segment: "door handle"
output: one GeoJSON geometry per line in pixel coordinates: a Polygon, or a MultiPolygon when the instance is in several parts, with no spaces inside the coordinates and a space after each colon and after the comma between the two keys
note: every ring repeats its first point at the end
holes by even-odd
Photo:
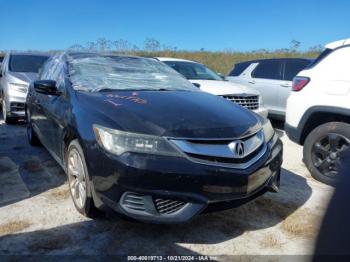
{"type": "Polygon", "coordinates": [[[255,84],[257,83],[253,80],[247,82],[251,84],[255,84]]]}
{"type": "Polygon", "coordinates": [[[282,87],[290,88],[292,86],[289,84],[281,84],[281,88],[282,87]]]}

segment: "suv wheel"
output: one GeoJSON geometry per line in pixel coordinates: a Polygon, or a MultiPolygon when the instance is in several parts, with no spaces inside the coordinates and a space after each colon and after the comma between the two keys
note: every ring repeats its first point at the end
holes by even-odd
{"type": "Polygon", "coordinates": [[[94,217],[96,213],[96,209],[93,202],[91,190],[91,184],[88,173],[84,156],[83,151],[80,145],[77,140],[73,140],[70,144],[66,156],[66,167],[69,183],[69,187],[72,199],[75,206],[78,212],[88,217],[94,217]]]}
{"type": "Polygon", "coordinates": [[[339,122],[331,122],[319,126],[312,131],[307,137],[304,146],[303,154],[305,163],[311,174],[315,179],[329,185],[335,185],[338,173],[338,163],[341,153],[350,147],[350,125],[339,122]]]}
{"type": "Polygon", "coordinates": [[[2,110],[3,118],[6,124],[14,124],[16,121],[16,119],[11,117],[8,117],[8,115],[6,107],[5,99],[2,99],[2,110]]]}

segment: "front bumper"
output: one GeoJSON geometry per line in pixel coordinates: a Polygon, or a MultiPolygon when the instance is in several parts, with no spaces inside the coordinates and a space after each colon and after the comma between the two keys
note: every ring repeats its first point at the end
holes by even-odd
{"type": "Polygon", "coordinates": [[[268,116],[268,109],[262,106],[260,106],[259,109],[252,111],[254,112],[265,118],[269,117],[268,116]]]}
{"type": "Polygon", "coordinates": [[[27,94],[16,91],[11,91],[5,99],[6,108],[8,117],[23,118],[25,117],[25,108],[26,98],[27,94]]]}
{"type": "Polygon", "coordinates": [[[205,212],[220,210],[234,207],[245,203],[268,191],[278,192],[279,185],[283,146],[281,141],[277,139],[274,144],[269,143],[267,152],[254,164],[245,170],[199,164],[183,158],[166,157],[126,153],[117,158],[107,154],[94,146],[87,149],[87,163],[93,186],[93,197],[96,206],[100,208],[108,207],[127,216],[144,221],[160,223],[179,223],[188,221],[196,215],[205,212]]]}

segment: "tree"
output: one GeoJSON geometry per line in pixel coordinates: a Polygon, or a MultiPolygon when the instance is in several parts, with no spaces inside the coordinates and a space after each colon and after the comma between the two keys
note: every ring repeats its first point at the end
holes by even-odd
{"type": "Polygon", "coordinates": [[[296,52],[300,46],[301,44],[301,42],[296,40],[292,40],[290,46],[290,48],[292,52],[296,52]]]}
{"type": "Polygon", "coordinates": [[[102,52],[103,52],[107,51],[111,49],[111,41],[106,39],[107,38],[99,38],[99,40],[98,38],[96,42],[97,46],[97,49],[102,52]]]}
{"type": "Polygon", "coordinates": [[[131,43],[126,40],[122,39],[119,39],[115,41],[114,40],[113,44],[118,52],[126,53],[130,51],[131,47],[131,43]]]}
{"type": "Polygon", "coordinates": [[[82,45],[78,44],[75,44],[71,46],[67,49],[74,51],[83,51],[85,49],[82,45]]]}
{"type": "Polygon", "coordinates": [[[159,51],[161,45],[159,41],[153,38],[147,38],[144,42],[144,47],[146,51],[152,52],[159,51]]]}

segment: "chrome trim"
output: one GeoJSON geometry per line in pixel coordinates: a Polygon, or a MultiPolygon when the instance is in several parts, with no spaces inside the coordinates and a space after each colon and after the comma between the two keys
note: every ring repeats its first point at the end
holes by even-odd
{"type": "Polygon", "coordinates": [[[241,139],[232,141],[230,141],[226,144],[220,144],[198,143],[194,143],[189,141],[183,140],[179,140],[171,139],[170,141],[176,145],[181,151],[185,153],[192,154],[215,157],[230,158],[240,159],[244,158],[248,156],[257,150],[263,144],[265,139],[264,136],[263,131],[261,131],[246,140],[241,139]],[[241,142],[244,146],[244,154],[240,155],[236,152],[236,148],[241,142]]]}
{"type": "Polygon", "coordinates": [[[256,156],[249,161],[245,163],[236,164],[232,163],[226,163],[209,161],[195,158],[189,156],[185,154],[184,154],[187,159],[192,162],[209,166],[221,167],[237,169],[246,169],[253,165],[255,163],[261,158],[264,156],[267,151],[268,148],[266,144],[265,143],[263,147],[260,151],[256,156]]]}
{"type": "Polygon", "coordinates": [[[260,107],[260,99],[259,95],[255,94],[249,94],[243,93],[245,94],[234,94],[220,95],[220,96],[229,101],[233,102],[246,108],[252,110],[258,110],[260,107]]]}
{"type": "Polygon", "coordinates": [[[193,162],[210,166],[214,166],[231,168],[240,169],[245,169],[257,162],[260,158],[264,156],[268,149],[263,130],[261,130],[250,138],[246,140],[237,140],[230,143],[224,144],[200,144],[182,140],[174,139],[169,140],[177,149],[181,151],[185,158],[193,162]],[[246,157],[255,152],[260,148],[262,147],[256,156],[244,163],[232,163],[216,162],[208,160],[205,160],[190,156],[187,154],[193,154],[201,156],[218,157],[236,159],[242,159],[246,157]],[[249,149],[246,152],[243,157],[235,157],[235,153],[230,149],[229,145],[236,142],[243,142],[247,143],[249,149]]]}

